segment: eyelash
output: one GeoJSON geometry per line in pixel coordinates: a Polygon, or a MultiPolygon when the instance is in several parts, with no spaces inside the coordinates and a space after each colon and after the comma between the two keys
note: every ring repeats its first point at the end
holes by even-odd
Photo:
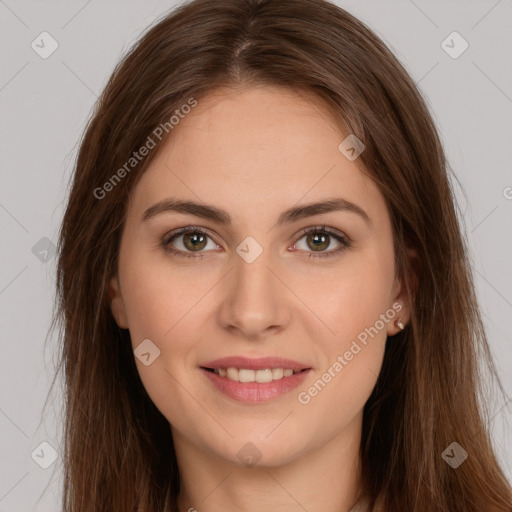
{"type": "MultiPolygon", "coordinates": [[[[334,250],[318,252],[310,252],[308,258],[324,258],[334,256],[351,247],[352,244],[346,236],[342,236],[323,225],[319,226],[314,226],[306,228],[302,231],[296,243],[307,235],[312,234],[323,233],[331,236],[341,243],[340,247],[334,250]]],[[[192,233],[204,235],[213,240],[211,236],[202,228],[194,226],[188,226],[169,233],[162,239],[162,244],[163,248],[177,256],[187,258],[201,258],[205,256],[200,252],[196,254],[175,249],[170,245],[175,239],[184,234],[192,233]]]]}

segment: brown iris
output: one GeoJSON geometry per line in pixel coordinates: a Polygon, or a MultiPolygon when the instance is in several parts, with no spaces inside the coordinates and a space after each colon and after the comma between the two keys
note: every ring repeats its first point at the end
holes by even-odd
{"type": "Polygon", "coordinates": [[[207,236],[201,233],[197,232],[191,232],[183,234],[183,242],[186,248],[195,252],[196,248],[199,251],[205,247],[207,240],[207,236]]]}
{"type": "Polygon", "coordinates": [[[322,234],[318,233],[308,234],[306,241],[309,247],[316,251],[320,250],[325,249],[329,246],[329,235],[322,234]],[[313,241],[313,245],[310,245],[310,241],[313,241]]]}

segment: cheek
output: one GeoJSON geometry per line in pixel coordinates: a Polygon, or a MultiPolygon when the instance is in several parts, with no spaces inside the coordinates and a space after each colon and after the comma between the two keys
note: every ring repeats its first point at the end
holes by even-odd
{"type": "Polygon", "coordinates": [[[206,279],[194,277],[194,272],[192,268],[184,269],[170,263],[163,252],[159,253],[159,249],[152,249],[148,252],[139,249],[127,239],[126,245],[123,249],[125,257],[120,260],[119,269],[120,279],[122,286],[123,298],[129,323],[132,342],[135,345],[143,339],[148,338],[162,342],[176,330],[189,311],[193,308],[201,296],[205,294],[210,286],[206,279]]]}
{"type": "MultiPolygon", "coordinates": [[[[350,255],[336,268],[322,276],[316,275],[317,279],[307,283],[309,293],[304,295],[312,306],[312,310],[324,323],[329,329],[331,335],[327,336],[333,349],[343,348],[345,344],[373,326],[382,314],[390,308],[390,295],[394,277],[394,264],[392,256],[369,250],[350,255]]],[[[300,277],[301,281],[297,281],[296,287],[305,287],[304,277],[300,277]]],[[[383,331],[381,338],[386,336],[386,330],[379,321],[378,327],[383,331]]]]}
{"type": "Polygon", "coordinates": [[[194,331],[200,306],[197,302],[211,287],[212,283],[190,281],[190,277],[185,277],[186,273],[175,270],[171,272],[169,265],[157,265],[154,260],[149,263],[146,257],[133,251],[125,263],[120,265],[119,272],[123,290],[123,295],[129,326],[132,349],[136,350],[143,340],[149,339],[159,350],[158,356],[148,366],[136,358],[136,365],[143,384],[152,401],[168,420],[185,428],[189,423],[201,421],[200,409],[190,411],[190,398],[181,387],[188,378],[184,369],[189,367],[191,358],[194,353],[193,346],[197,338],[194,331]],[[182,411],[189,411],[192,417],[186,417],[182,411]]]}
{"type": "Polygon", "coordinates": [[[344,260],[343,265],[319,286],[314,287],[314,295],[310,300],[319,316],[331,332],[318,339],[322,347],[321,365],[313,383],[308,383],[309,387],[304,389],[303,400],[298,401],[309,408],[311,413],[317,408],[318,415],[326,408],[336,407],[348,413],[348,417],[363,407],[373,389],[380,371],[386,345],[388,324],[393,321],[394,312],[390,310],[390,294],[394,278],[394,265],[392,249],[388,252],[369,250],[354,254],[344,260]]]}
{"type": "Polygon", "coordinates": [[[315,305],[325,323],[335,332],[317,339],[322,348],[321,365],[312,380],[300,390],[298,401],[307,413],[307,417],[325,417],[326,412],[330,416],[328,430],[332,435],[348,424],[363,407],[371,394],[380,372],[385,351],[387,336],[386,330],[388,323],[393,321],[393,317],[389,310],[389,293],[391,282],[388,270],[381,265],[371,265],[368,260],[362,259],[352,269],[359,269],[338,276],[338,282],[327,287],[323,299],[316,300],[315,305]]]}
{"type": "Polygon", "coordinates": [[[147,338],[156,340],[160,340],[165,332],[172,328],[177,320],[173,317],[178,314],[183,301],[177,288],[167,286],[165,279],[157,279],[153,269],[138,268],[127,272],[124,283],[124,300],[133,344],[136,345],[138,340],[147,338]]]}
{"type": "MultiPolygon", "coordinates": [[[[342,349],[346,343],[355,338],[366,329],[374,325],[379,316],[389,308],[389,295],[394,276],[392,245],[378,241],[372,246],[347,254],[336,264],[328,268],[319,266],[307,271],[288,272],[286,280],[308,307],[309,314],[297,303],[297,309],[302,317],[301,324],[314,339],[319,337],[317,318],[324,323],[327,343],[333,345],[330,351],[342,349]],[[384,245],[388,250],[382,251],[384,245]]],[[[212,309],[216,307],[211,302],[216,292],[211,289],[219,281],[219,276],[210,272],[200,272],[193,266],[179,266],[169,262],[163,257],[147,254],[127,244],[123,252],[131,256],[120,261],[120,276],[123,288],[123,295],[132,337],[132,342],[135,346],[146,338],[157,340],[163,343],[177,335],[192,318],[209,314],[204,309],[209,302],[212,309]]],[[[186,350],[187,339],[191,344],[191,331],[181,337],[182,343],[175,347],[177,351],[186,350]]]]}

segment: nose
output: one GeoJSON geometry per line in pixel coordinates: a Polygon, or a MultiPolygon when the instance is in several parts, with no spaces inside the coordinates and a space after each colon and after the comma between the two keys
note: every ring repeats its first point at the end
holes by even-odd
{"type": "Polygon", "coordinates": [[[286,285],[286,280],[283,271],[279,271],[279,265],[272,261],[271,251],[263,250],[259,257],[249,263],[236,253],[233,256],[233,268],[226,278],[225,293],[219,310],[219,320],[223,328],[229,331],[237,337],[252,340],[260,340],[270,335],[274,335],[286,328],[291,318],[291,299],[293,295],[286,285]]]}

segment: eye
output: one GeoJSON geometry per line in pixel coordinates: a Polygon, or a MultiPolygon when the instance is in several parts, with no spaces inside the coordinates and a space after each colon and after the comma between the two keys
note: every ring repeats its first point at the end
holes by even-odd
{"type": "Polygon", "coordinates": [[[300,240],[294,244],[294,250],[298,246],[300,241],[305,238],[306,245],[306,249],[299,248],[307,251],[312,248],[312,252],[308,256],[309,258],[326,257],[334,256],[345,250],[351,246],[349,239],[345,236],[328,228],[324,225],[320,226],[306,228],[302,233],[300,240]],[[332,238],[338,243],[338,247],[329,251],[324,250],[332,245],[332,238]]]}
{"type": "MultiPolygon", "coordinates": [[[[293,246],[294,250],[298,248],[307,252],[312,247],[312,251],[308,258],[329,257],[335,255],[350,247],[351,243],[347,237],[322,225],[323,226],[309,227],[302,231],[301,237],[293,246]],[[338,247],[329,251],[324,250],[332,245],[333,238],[337,242],[338,247]],[[302,239],[306,238],[306,248],[297,247],[302,239]]],[[[192,258],[203,258],[203,249],[208,249],[208,238],[212,241],[213,246],[209,249],[218,249],[219,247],[205,230],[199,227],[193,226],[188,226],[171,232],[164,236],[161,243],[165,250],[169,251],[179,257],[192,258]],[[175,241],[180,241],[175,246],[175,241]]]]}
{"type": "Polygon", "coordinates": [[[200,258],[204,256],[199,252],[208,247],[207,246],[208,239],[212,240],[213,246],[209,248],[217,249],[218,245],[213,241],[206,231],[201,228],[193,226],[189,226],[167,234],[162,240],[162,244],[165,249],[180,257],[191,258],[200,258]],[[172,245],[175,240],[179,240],[178,248],[172,245]]]}

